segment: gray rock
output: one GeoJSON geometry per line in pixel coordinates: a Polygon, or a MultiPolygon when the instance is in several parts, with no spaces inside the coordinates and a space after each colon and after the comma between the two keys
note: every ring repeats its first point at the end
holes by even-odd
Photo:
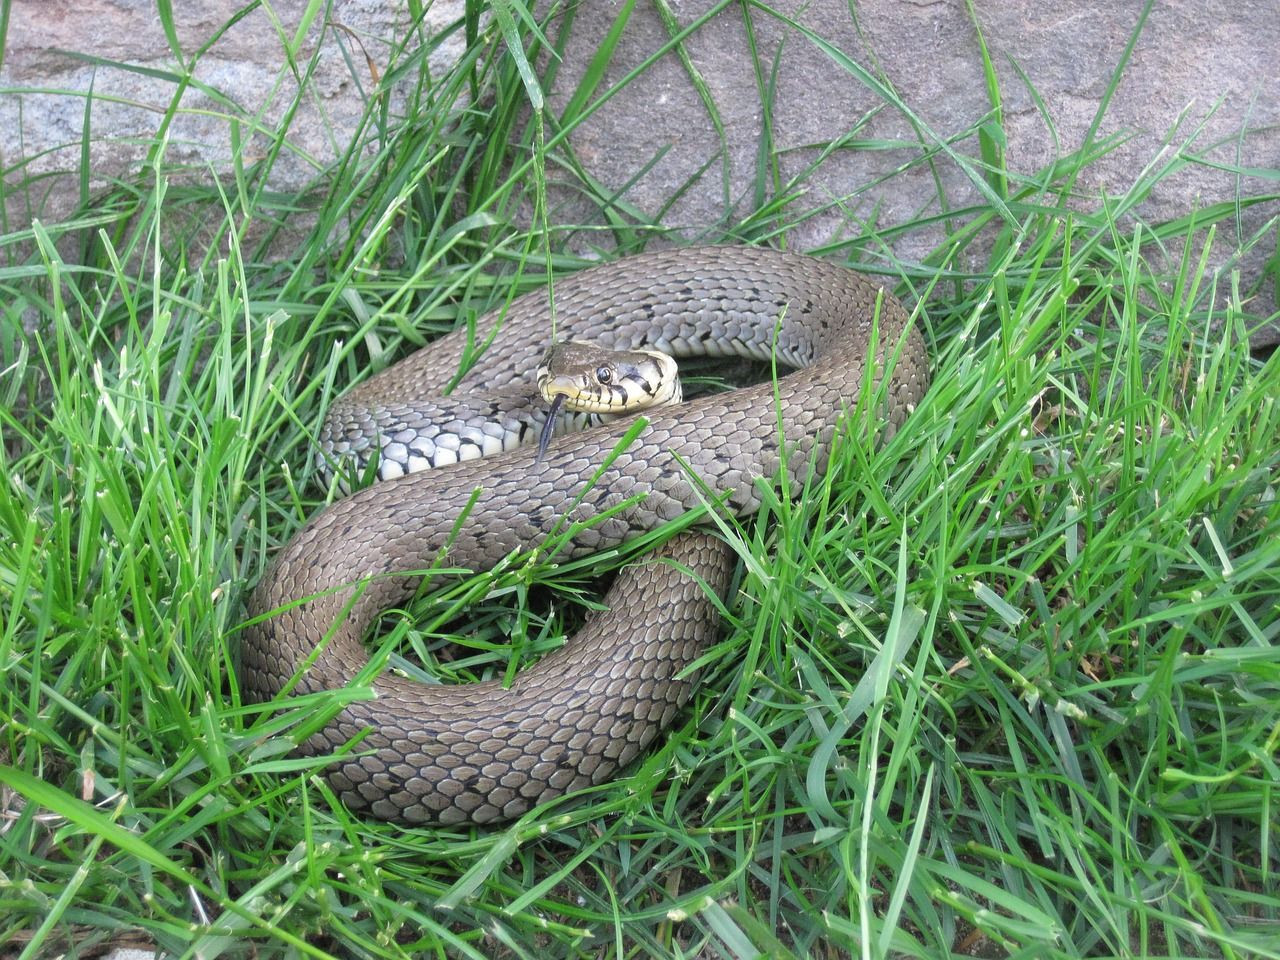
{"type": "MultiPolygon", "coordinates": [[[[381,0],[333,0],[311,24],[302,24],[307,2],[290,0],[269,5],[280,20],[274,23],[263,4],[231,23],[244,4],[238,0],[212,0],[204,3],[173,3],[175,27],[184,63],[196,62],[190,85],[182,92],[181,108],[169,129],[165,156],[170,172],[207,179],[211,170],[224,174],[232,171],[232,121],[238,122],[245,164],[262,157],[271,138],[253,128],[274,132],[297,94],[297,82],[285,67],[295,35],[305,26],[293,56],[299,72],[306,73],[310,58],[317,57],[300,109],[288,128],[289,147],[272,168],[273,186],[283,190],[302,188],[352,141],[376,81],[371,70],[386,68],[388,47],[411,28],[407,3],[381,0]]],[[[7,171],[4,195],[8,229],[20,228],[37,216],[50,221],[65,217],[79,200],[79,177],[88,90],[95,92],[89,117],[91,189],[139,169],[177,91],[183,69],[169,44],[153,0],[44,0],[12,5],[0,74],[0,160],[7,171]],[[36,177],[35,187],[17,191],[15,184],[36,177]]],[[[460,17],[463,0],[429,3],[422,31],[438,31],[460,17]]],[[[433,67],[445,69],[464,49],[460,32],[432,56],[433,67]]]]}
{"type": "MultiPolygon", "coordinates": [[[[690,239],[730,231],[756,240],[787,224],[787,241],[802,248],[860,238],[862,259],[874,261],[882,250],[868,232],[883,230],[897,257],[918,262],[943,239],[943,229],[892,231],[922,214],[940,212],[939,184],[956,215],[977,197],[979,144],[970,132],[990,110],[975,27],[961,0],[850,4],[842,0],[777,0],[778,17],[750,5],[727,4],[688,36],[684,47],[723,123],[723,142],[687,69],[673,53],[662,57],[576,130],[570,143],[586,170],[610,189],[632,183],[621,199],[690,239]],[[842,142],[773,221],[745,223],[758,183],[774,190],[767,165],[776,161],[779,184],[798,174],[834,139],[842,142]],[[939,152],[933,167],[919,162],[922,154],[956,138],[953,157],[939,152]],[[914,116],[886,103],[876,84],[891,88],[914,116]],[[826,50],[785,18],[791,18],[830,45],[826,50]],[[690,187],[663,213],[674,190],[692,179],[690,187]],[[775,141],[763,139],[767,109],[775,141]],[[758,60],[748,55],[748,35],[754,36],[758,60]]],[[[1233,198],[1274,192],[1280,161],[1280,104],[1274,60],[1280,37],[1274,1],[1161,0],[1155,4],[1095,136],[1131,132],[1131,138],[1086,168],[1074,188],[1074,208],[1089,211],[1130,191],[1144,166],[1181,166],[1135,208],[1148,224],[1233,198]],[[1271,170],[1273,179],[1237,174],[1221,167],[1271,170]]],[[[85,97],[57,91],[94,89],[91,186],[138,167],[176,86],[170,75],[176,62],[150,0],[14,3],[0,75],[0,129],[10,186],[39,173],[35,187],[5,192],[9,231],[38,215],[55,220],[76,204],[85,97]]],[[[1083,144],[1142,9],[1139,4],[1083,0],[1062,4],[1013,0],[978,5],[981,27],[1000,77],[1009,166],[1015,183],[1083,144]]],[[[276,187],[302,186],[349,143],[389,44],[409,28],[407,4],[374,0],[334,0],[328,24],[311,23],[297,54],[303,63],[321,45],[311,93],[289,131],[295,147],[273,170],[276,187]]],[[[229,114],[276,124],[295,91],[281,79],[285,44],[299,28],[303,0],[281,0],[279,27],[258,7],[226,31],[199,60],[195,79],[229,98],[232,107],[193,85],[171,130],[167,157],[198,177],[230,167],[229,114]]],[[[550,107],[563,107],[609,27],[628,5],[600,1],[578,5],[550,107]]],[[[611,84],[659,49],[670,36],[655,3],[642,0],[633,11],[606,77],[611,84]]],[[[175,5],[183,57],[206,45],[240,6],[237,0],[175,5]]],[[[1280,209],[1275,201],[1246,209],[1219,229],[1212,260],[1227,264],[1280,209]]],[[[1272,235],[1242,257],[1245,286],[1276,268],[1272,235]]],[[[676,25],[689,26],[715,7],[704,0],[666,0],[676,25]]],[[[458,16],[462,0],[428,5],[434,31],[458,16]]],[[[561,196],[561,213],[589,223],[599,212],[561,196]]],[[[1267,296],[1252,305],[1259,315],[1274,310],[1274,275],[1267,296]]],[[[583,233],[572,242],[609,246],[608,234],[583,233]]],[[[440,56],[457,55],[461,37],[440,56]]]]}
{"type": "MultiPolygon", "coordinates": [[[[782,0],[772,6],[837,49],[824,52],[802,29],[757,9],[729,5],[696,30],[684,44],[724,123],[724,146],[688,70],[674,55],[666,55],[580,127],[571,140],[582,163],[604,184],[619,185],[641,176],[622,198],[653,215],[677,186],[705,171],[662,218],[687,237],[724,230],[750,209],[763,146],[771,148],[784,183],[804,170],[826,144],[846,136],[848,146],[827,158],[782,219],[799,222],[788,238],[802,247],[835,243],[940,211],[936,174],[952,210],[976,200],[979,148],[975,135],[953,145],[965,164],[940,154],[933,169],[918,162],[923,152],[972,130],[991,110],[976,31],[961,0],[851,5],[835,0],[782,0]],[[764,112],[755,65],[747,54],[750,29],[766,74],[778,56],[772,107],[774,144],[762,144],[764,112]],[[886,104],[875,83],[893,90],[914,116],[886,104]],[[840,63],[845,54],[861,67],[840,63]]],[[[1104,195],[1114,203],[1134,188],[1144,167],[1181,166],[1136,206],[1139,217],[1152,224],[1243,195],[1275,194],[1280,165],[1280,99],[1273,57],[1280,48],[1280,17],[1273,2],[1217,3],[1165,0],[1154,5],[1093,140],[1128,131],[1130,139],[1085,168],[1074,187],[1073,209],[1097,210],[1104,195]],[[1219,166],[1266,169],[1272,178],[1237,176],[1219,166]]],[[[1048,164],[1084,144],[1140,15],[1140,5],[1088,0],[1062,4],[1014,0],[979,6],[979,21],[999,77],[1011,181],[1033,177],[1048,164]]],[[[617,4],[586,4],[579,10],[554,103],[562,105],[619,11],[617,4]]],[[[663,45],[670,35],[651,4],[634,12],[606,82],[613,83],[663,45]]],[[[1275,200],[1243,211],[1234,225],[1219,227],[1212,262],[1228,263],[1280,209],[1275,200]]],[[[917,262],[945,238],[941,228],[894,236],[894,255],[917,262]]],[[[1268,238],[1244,256],[1245,283],[1256,280],[1276,248],[1274,225],[1268,238]]],[[[670,4],[681,28],[694,23],[713,4],[686,0],[670,4]]],[[[1270,291],[1253,309],[1263,315],[1275,309],[1275,264],[1270,291]]],[[[879,251],[864,242],[864,258],[874,261],[879,251]]]]}

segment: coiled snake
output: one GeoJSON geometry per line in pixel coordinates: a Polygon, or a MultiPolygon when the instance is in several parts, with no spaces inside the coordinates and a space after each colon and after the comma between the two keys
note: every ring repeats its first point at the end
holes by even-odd
{"type": "MultiPolygon", "coordinates": [[[[559,337],[627,349],[649,346],[677,356],[739,354],[802,368],[780,379],[653,411],[631,444],[614,451],[630,424],[609,424],[555,440],[540,463],[531,448],[374,484],[327,508],[287,543],[252,595],[242,643],[241,685],[254,699],[344,687],[369,663],[361,637],[384,610],[409,598],[432,563],[481,570],[542,543],[552,529],[568,524],[571,534],[563,556],[578,556],[621,543],[703,504],[707,490],[738,516],[754,512],[779,469],[782,437],[793,490],[799,489],[812,461],[821,469],[837,420],[891,369],[880,411],[891,427],[898,425],[928,384],[923,341],[899,303],[863,275],[818,259],[757,248],[721,246],[650,253],[587,269],[556,281],[554,307],[559,337]]],[[[302,747],[325,755],[360,737],[354,748],[327,767],[326,776],[345,804],[379,817],[412,823],[482,823],[511,818],[556,795],[609,779],[648,744],[688,699],[695,679],[684,674],[716,629],[714,594],[723,595],[733,566],[727,548],[710,533],[686,532],[617,576],[601,611],[561,648],[519,674],[508,689],[498,682],[436,687],[385,673],[372,680],[373,698],[350,702],[302,747]]],[[[497,338],[459,380],[454,395],[529,383],[552,326],[548,292],[538,290],[479,320],[475,330],[445,336],[354,389],[341,404],[347,421],[330,434],[349,437],[366,428],[386,463],[412,464],[417,416],[410,398],[440,396],[473,346],[497,338]]],[[[430,427],[422,443],[447,449],[446,459],[464,459],[490,445],[481,431],[430,427]]]]}

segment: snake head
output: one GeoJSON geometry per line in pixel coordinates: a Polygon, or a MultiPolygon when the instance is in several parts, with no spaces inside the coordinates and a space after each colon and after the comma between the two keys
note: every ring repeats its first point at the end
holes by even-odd
{"type": "Polygon", "coordinates": [[[613,350],[578,341],[567,341],[550,345],[536,371],[538,388],[545,401],[552,402],[556,396],[563,396],[566,409],[577,412],[616,414],[637,412],[651,407],[681,401],[681,389],[676,361],[668,355],[657,351],[637,350],[613,350]]]}
{"type": "Polygon", "coordinates": [[[560,410],[601,415],[625,415],[657,406],[681,402],[682,392],[676,361],[664,352],[641,350],[615,350],[579,341],[566,341],[550,345],[537,369],[537,385],[542,397],[552,405],[539,438],[537,460],[541,460],[549,443],[560,410]]]}

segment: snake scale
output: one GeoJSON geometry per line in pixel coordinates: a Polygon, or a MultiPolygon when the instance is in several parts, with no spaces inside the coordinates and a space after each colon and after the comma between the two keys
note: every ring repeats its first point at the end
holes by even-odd
{"type": "MultiPolygon", "coordinates": [[[[652,411],[635,440],[610,459],[630,423],[608,424],[554,440],[541,463],[529,447],[369,486],[323,510],[285,545],[249,599],[250,621],[243,634],[240,681],[249,698],[265,701],[288,689],[297,695],[345,687],[369,664],[362,637],[384,611],[413,597],[423,571],[436,563],[482,571],[540,543],[561,524],[573,531],[562,556],[577,556],[612,547],[704,504],[690,473],[740,517],[756,511],[783,458],[795,491],[814,460],[820,469],[839,417],[891,368],[881,410],[890,430],[900,423],[928,385],[924,342],[899,303],[865,276],[820,259],[757,248],[714,246],[649,253],[582,270],[555,282],[554,307],[558,337],[629,349],[649,346],[678,356],[740,354],[800,368],[779,379],[652,411]]],[[[686,671],[716,631],[716,602],[727,589],[733,560],[720,540],[695,528],[622,571],[604,599],[606,607],[562,647],[519,674],[508,688],[497,680],[459,686],[422,684],[385,672],[371,679],[372,698],[351,701],[300,747],[304,752],[329,755],[356,738],[359,743],[325,767],[328,781],[348,808],[407,823],[486,823],[516,817],[542,801],[611,778],[646,747],[686,701],[695,680],[686,671]]],[[[446,335],[355,388],[342,402],[347,416],[376,423],[388,407],[402,413],[417,397],[439,396],[456,377],[470,344],[494,341],[458,382],[454,393],[530,383],[552,327],[552,301],[542,289],[480,319],[474,331],[446,335]]]]}

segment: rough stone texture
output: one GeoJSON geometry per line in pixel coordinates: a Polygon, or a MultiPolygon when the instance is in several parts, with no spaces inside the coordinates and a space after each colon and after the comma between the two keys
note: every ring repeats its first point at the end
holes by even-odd
{"type": "MultiPolygon", "coordinates": [[[[718,12],[686,39],[685,48],[724,122],[724,148],[689,73],[674,54],[662,57],[575,133],[572,145],[589,173],[607,186],[625,185],[661,151],[667,151],[622,197],[654,215],[676,187],[706,168],[662,220],[691,238],[736,224],[735,210],[747,209],[760,153],[764,108],[746,38],[752,33],[767,73],[778,50],[772,146],[785,180],[812,160],[818,145],[854,131],[847,148],[828,158],[786,215],[826,207],[789,237],[802,247],[882,229],[938,209],[934,173],[923,165],[894,172],[920,154],[921,135],[861,79],[796,28],[759,9],[733,4],[718,12]]],[[[1215,202],[1274,189],[1267,180],[1215,170],[1214,163],[1273,170],[1280,168],[1280,99],[1274,61],[1280,42],[1276,0],[1158,0],[1098,133],[1132,132],[1132,139],[1087,168],[1075,188],[1082,209],[1127,191],[1144,165],[1167,161],[1188,138],[1208,162],[1188,165],[1145,199],[1138,213],[1151,223],[1215,202]]],[[[96,183],[137,166],[175,88],[172,80],[88,62],[65,51],[167,71],[175,63],[151,0],[15,3],[0,78],[3,161],[11,179],[78,168],[85,98],[51,91],[96,89],[91,157],[96,183]]],[[[1014,0],[978,5],[980,24],[1000,76],[1011,169],[1026,177],[1082,143],[1140,14],[1140,5],[1087,0],[1065,5],[1014,0]],[[1028,86],[1046,103],[1051,131],[1028,86]]],[[[852,4],[841,0],[778,0],[774,5],[897,91],[917,117],[929,145],[969,130],[989,109],[977,34],[961,0],[852,4]]],[[[274,168],[278,187],[297,187],[348,143],[389,45],[411,23],[404,0],[334,0],[327,16],[310,25],[297,56],[305,62],[317,43],[324,44],[304,114],[292,122],[290,140],[300,149],[274,168]]],[[[293,95],[293,79],[280,65],[306,4],[301,0],[273,3],[279,25],[258,7],[225,32],[200,59],[195,78],[232,98],[242,119],[260,113],[270,126],[293,95]]],[[[226,168],[231,151],[226,107],[194,87],[184,94],[185,110],[170,133],[169,162],[189,163],[197,174],[226,168]]],[[[551,105],[562,107],[624,3],[579,4],[551,105]]],[[[653,3],[639,0],[605,79],[611,84],[656,51],[670,36],[653,3]]],[[[79,189],[75,172],[5,196],[10,229],[70,210],[79,189]]],[[[241,4],[234,0],[175,5],[184,57],[210,41],[241,4]]],[[[1224,263],[1280,206],[1272,203],[1244,211],[1234,229],[1219,229],[1214,259],[1224,263]]],[[[975,197],[973,184],[957,161],[940,155],[936,170],[953,209],[975,197]]],[[[896,255],[919,260],[941,237],[917,230],[893,239],[896,255]]],[[[1242,259],[1246,289],[1275,254],[1274,234],[1242,259]]],[[[708,0],[669,0],[677,24],[689,26],[714,7],[708,0]]],[[[426,31],[438,30],[458,16],[462,3],[429,4],[426,31]]],[[[1270,278],[1255,312],[1274,310],[1274,278],[1270,278]]],[[[976,137],[955,144],[961,156],[977,157],[976,137]]],[[[585,215],[566,200],[565,215],[585,215]]]]}
{"type": "MultiPolygon", "coordinates": [[[[77,203],[87,90],[95,93],[89,120],[92,188],[139,168],[177,90],[181,67],[167,39],[153,0],[29,0],[13,4],[0,74],[0,164],[6,172],[4,197],[9,229],[21,228],[37,216],[49,221],[66,215],[77,203]],[[15,183],[40,175],[37,186],[15,191],[15,183]]],[[[233,152],[232,120],[239,121],[238,137],[249,142],[242,159],[248,164],[261,157],[269,141],[264,135],[249,139],[255,125],[271,132],[279,127],[299,85],[288,67],[288,53],[308,5],[304,0],[276,2],[253,9],[219,34],[247,5],[243,0],[210,0],[199,3],[173,3],[175,30],[185,63],[195,60],[192,82],[182,94],[181,108],[169,130],[165,159],[171,172],[186,166],[191,177],[230,171],[233,152]]],[[[274,186],[284,189],[302,187],[350,143],[369,97],[387,65],[390,45],[412,27],[404,0],[334,0],[307,26],[293,56],[301,74],[320,45],[317,67],[308,79],[309,94],[289,124],[288,149],[273,167],[274,186]]],[[[421,28],[425,35],[441,29],[459,18],[463,0],[448,0],[430,5],[421,28]]],[[[433,68],[444,68],[463,51],[459,32],[432,57],[433,68]]]]}
{"type": "MultiPolygon", "coordinates": [[[[1195,135],[1189,151],[1217,163],[1276,171],[1280,166],[1280,84],[1273,60],[1280,47],[1280,11],[1273,0],[1228,4],[1167,0],[1155,4],[1097,134],[1132,133],[1128,142],[1086,168],[1075,187],[1080,209],[1096,209],[1103,194],[1113,198],[1131,188],[1143,166],[1171,161],[1174,149],[1195,135]]],[[[790,236],[805,247],[888,227],[938,210],[933,172],[921,164],[900,174],[891,173],[920,154],[919,136],[906,116],[883,104],[882,98],[799,30],[753,8],[748,20],[766,69],[781,47],[773,106],[774,149],[785,179],[800,172],[817,154],[816,147],[857,129],[855,147],[829,158],[788,212],[789,217],[836,202],[837,208],[808,221],[790,236]],[[872,141],[905,143],[901,149],[868,149],[872,141]]],[[[1030,177],[1083,142],[1139,17],[1140,5],[1091,0],[1063,5],[1013,0],[978,6],[980,25],[1000,77],[1010,166],[1016,176],[1030,177]],[[1046,103],[1049,124],[1034,101],[1032,90],[1046,103]]],[[[925,141],[948,140],[973,126],[990,110],[977,35],[961,1],[847,4],[833,0],[784,0],[774,4],[893,88],[930,132],[925,141]]],[[[721,150],[719,136],[685,67],[669,54],[591,118],[572,141],[582,162],[605,184],[625,184],[662,150],[667,151],[624,197],[645,211],[653,211],[721,150]]],[[[724,120],[729,175],[716,161],[664,217],[664,225],[684,227],[690,236],[735,223],[724,199],[749,198],[758,160],[763,117],[755,66],[745,54],[748,17],[736,5],[717,14],[686,41],[686,49],[724,120]]],[[[1241,194],[1276,193],[1275,182],[1231,174],[1201,163],[1166,178],[1137,211],[1153,223],[1241,194]]],[[[563,100],[619,11],[616,5],[594,4],[580,9],[566,56],[559,97],[563,100]]],[[[660,47],[670,34],[650,7],[633,14],[606,82],[614,82],[660,47]]],[[[1272,202],[1242,213],[1238,232],[1220,228],[1213,260],[1223,264],[1261,226],[1280,212],[1280,204],[1272,202]]],[[[1263,315],[1275,309],[1275,231],[1243,260],[1246,283],[1258,277],[1270,255],[1270,288],[1254,310],[1263,315]]],[[[936,167],[952,208],[961,208],[977,194],[958,163],[940,156],[936,167]]],[[[940,232],[916,232],[894,239],[896,256],[918,260],[942,239],[940,232]]],[[[686,1],[671,4],[681,26],[689,26],[712,4],[686,1]]],[[[976,137],[955,145],[962,156],[978,157],[976,137]]]]}

